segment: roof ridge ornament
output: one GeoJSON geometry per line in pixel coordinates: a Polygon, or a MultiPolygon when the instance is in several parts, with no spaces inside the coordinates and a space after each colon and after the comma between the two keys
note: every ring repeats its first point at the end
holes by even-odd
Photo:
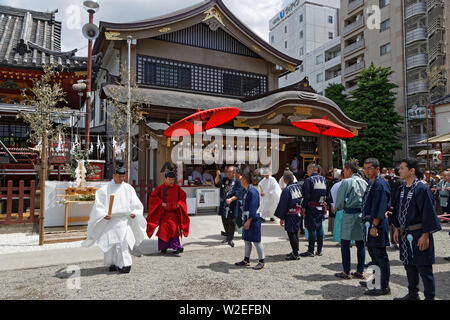
{"type": "Polygon", "coordinates": [[[225,26],[224,22],[223,21],[222,16],[218,9],[214,6],[203,13],[207,16],[201,21],[204,22],[209,26],[212,31],[216,31],[219,27],[219,23],[225,26]]]}

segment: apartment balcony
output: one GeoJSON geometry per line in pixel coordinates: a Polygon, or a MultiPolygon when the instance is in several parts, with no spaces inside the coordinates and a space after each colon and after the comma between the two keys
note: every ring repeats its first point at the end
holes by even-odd
{"type": "Polygon", "coordinates": [[[427,54],[418,54],[407,58],[407,70],[409,70],[418,67],[427,67],[428,63],[428,58],[427,54]]]}
{"type": "Polygon", "coordinates": [[[427,13],[427,8],[425,3],[423,2],[417,2],[419,3],[415,3],[409,6],[405,9],[405,20],[410,18],[414,16],[425,14],[427,13]]]}
{"type": "Polygon", "coordinates": [[[351,92],[358,88],[358,86],[356,85],[351,87],[350,87],[343,91],[344,94],[347,95],[351,95],[351,92]]]}
{"type": "Polygon", "coordinates": [[[361,61],[360,63],[356,63],[352,65],[345,68],[344,75],[347,76],[354,73],[359,71],[365,68],[365,61],[361,61]]]}
{"type": "Polygon", "coordinates": [[[428,51],[429,55],[428,54],[429,60],[430,61],[432,61],[437,57],[441,55],[445,55],[446,53],[446,48],[445,43],[444,41],[440,41],[433,44],[432,43],[429,47],[428,51]]]}
{"type": "Polygon", "coordinates": [[[424,28],[418,28],[411,31],[406,34],[406,43],[407,45],[416,41],[428,40],[427,39],[427,30],[424,28]]]}
{"type": "Polygon", "coordinates": [[[410,95],[418,93],[424,93],[428,92],[428,87],[427,82],[423,80],[419,80],[414,82],[408,83],[407,88],[408,95],[410,95]]]}
{"type": "Polygon", "coordinates": [[[355,1],[350,1],[348,5],[348,13],[349,13],[356,9],[360,7],[364,4],[364,0],[353,0],[355,1]]]}
{"type": "Polygon", "coordinates": [[[445,3],[444,5],[445,0],[426,0],[426,4],[428,12],[429,11],[433,9],[433,8],[437,6],[444,7],[445,3]]]}
{"type": "Polygon", "coordinates": [[[344,27],[344,35],[346,35],[364,26],[364,17],[361,17],[361,18],[350,24],[344,27]]]}
{"type": "Polygon", "coordinates": [[[438,16],[431,22],[429,22],[427,30],[428,35],[431,39],[431,37],[435,31],[446,29],[444,27],[444,19],[442,16],[438,16]]]}
{"type": "Polygon", "coordinates": [[[344,48],[344,56],[349,55],[349,54],[361,49],[365,48],[365,41],[366,40],[362,39],[361,40],[354,43],[344,48]]]}

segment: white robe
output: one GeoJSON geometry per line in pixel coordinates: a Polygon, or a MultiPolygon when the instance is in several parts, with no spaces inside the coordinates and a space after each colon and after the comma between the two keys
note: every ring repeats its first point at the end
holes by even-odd
{"type": "Polygon", "coordinates": [[[261,197],[261,201],[259,210],[261,213],[263,218],[273,218],[281,195],[281,189],[275,178],[269,175],[269,178],[263,178],[259,183],[258,188],[259,192],[265,195],[261,197]]]}
{"type": "Polygon", "coordinates": [[[127,183],[117,184],[113,181],[97,190],[94,205],[91,212],[88,224],[87,239],[81,243],[83,247],[90,247],[96,243],[105,254],[105,265],[115,265],[120,268],[131,265],[131,257],[129,253],[129,248],[132,249],[140,244],[143,240],[148,239],[146,232],[147,222],[143,215],[143,206],[136,193],[133,187],[127,183]],[[104,217],[108,214],[110,198],[111,195],[115,195],[112,210],[112,220],[105,220],[104,217]],[[136,216],[133,220],[130,216],[132,214],[136,216]]]}

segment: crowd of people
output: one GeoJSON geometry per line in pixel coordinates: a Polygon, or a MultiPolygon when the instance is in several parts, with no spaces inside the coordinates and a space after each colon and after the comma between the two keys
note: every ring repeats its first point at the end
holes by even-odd
{"type": "MultiPolygon", "coordinates": [[[[432,174],[429,170],[422,173],[415,159],[404,159],[397,169],[380,168],[380,162],[375,158],[365,159],[362,169],[353,161],[346,162],[342,170],[328,170],[324,175],[319,164],[309,163],[304,178],[297,167],[297,175],[287,166],[280,180],[276,180],[268,168],[251,169],[229,166],[222,172],[218,170],[213,182],[220,190],[220,204],[218,211],[222,221],[224,242],[233,248],[235,232],[241,233],[245,244],[244,257],[236,266],[248,267],[253,246],[257,249],[258,263],[252,268],[259,271],[265,267],[265,260],[261,229],[262,223],[279,222],[286,232],[290,243],[290,251],[286,256],[286,261],[323,256],[324,221],[329,218],[329,229],[333,234],[333,240],[341,247],[342,271],[334,275],[343,280],[360,279],[360,285],[367,288],[366,295],[378,296],[390,294],[390,263],[386,248],[398,249],[405,268],[408,281],[408,294],[400,300],[418,300],[419,276],[423,281],[425,299],[435,299],[435,284],[432,266],[435,262],[433,233],[442,230],[438,214],[448,218],[449,210],[450,170],[443,172],[441,176],[432,174]],[[357,249],[357,262],[356,272],[351,273],[351,248],[354,244],[357,249]],[[300,253],[299,247],[300,234],[304,234],[308,241],[308,251],[300,253]],[[380,275],[378,282],[375,277],[369,277],[365,271],[369,267],[380,275]],[[366,251],[372,261],[366,264],[366,251]]],[[[149,200],[147,221],[143,219],[143,208],[133,188],[124,182],[125,170],[118,167],[112,182],[98,191],[88,227],[88,235],[84,245],[98,244],[105,253],[105,265],[109,266],[111,271],[130,272],[131,266],[130,252],[145,239],[151,237],[157,228],[158,248],[161,254],[167,254],[170,248],[176,255],[184,252],[180,239],[189,235],[190,218],[187,214],[186,193],[175,182],[176,176],[173,171],[166,172],[164,183],[153,190],[149,200]]]]}

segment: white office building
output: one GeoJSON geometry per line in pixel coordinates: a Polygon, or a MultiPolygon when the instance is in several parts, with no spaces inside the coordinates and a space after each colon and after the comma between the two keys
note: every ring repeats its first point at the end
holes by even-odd
{"type": "MultiPolygon", "coordinates": [[[[299,70],[287,77],[280,78],[280,87],[297,82],[304,78],[300,76],[309,70],[315,69],[316,64],[309,66],[306,60],[308,54],[317,49],[322,51],[322,46],[333,39],[332,43],[338,43],[336,38],[339,38],[339,14],[340,0],[293,0],[280,12],[269,21],[269,38],[270,44],[282,52],[290,56],[303,60],[303,71],[299,70]]],[[[310,85],[316,79],[309,77],[310,85]]],[[[325,67],[325,54],[321,66],[325,67]]],[[[325,68],[322,72],[325,83],[325,68]]],[[[319,88],[313,86],[316,91],[320,92],[319,88]]],[[[317,76],[319,81],[321,76],[317,76]]]]}

